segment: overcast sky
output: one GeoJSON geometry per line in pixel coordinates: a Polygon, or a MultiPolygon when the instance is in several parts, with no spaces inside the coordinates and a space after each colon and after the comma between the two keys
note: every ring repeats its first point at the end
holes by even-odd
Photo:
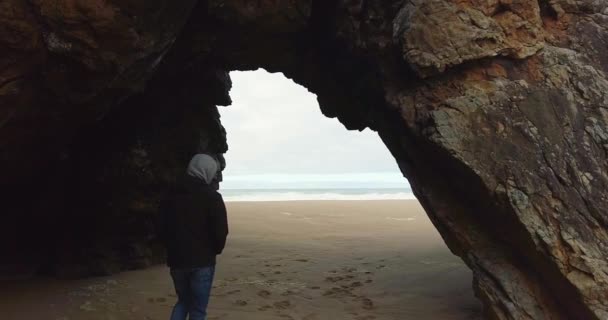
{"type": "Polygon", "coordinates": [[[287,174],[294,179],[307,181],[318,179],[347,181],[358,175],[367,179],[403,184],[403,179],[393,158],[376,133],[368,129],[362,132],[346,130],[338,120],[323,117],[317,102],[316,96],[279,73],[272,74],[260,69],[256,71],[242,72],[231,72],[233,87],[230,94],[234,103],[228,107],[220,107],[222,122],[227,131],[229,150],[226,155],[227,167],[224,172],[225,186],[233,185],[233,182],[251,179],[259,181],[266,176],[275,180],[284,180],[287,174]]]}

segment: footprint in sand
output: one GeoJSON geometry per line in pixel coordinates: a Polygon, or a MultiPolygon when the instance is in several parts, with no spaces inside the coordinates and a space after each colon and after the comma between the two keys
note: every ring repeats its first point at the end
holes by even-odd
{"type": "Polygon", "coordinates": [[[287,300],[282,300],[284,301],[280,301],[276,302],[273,304],[275,308],[280,309],[286,309],[290,307],[291,307],[291,302],[287,300]]]}
{"type": "Polygon", "coordinates": [[[351,275],[346,275],[344,276],[333,276],[327,277],[326,276],[325,281],[334,283],[346,280],[350,280],[355,278],[355,276],[351,275]]]}
{"type": "Polygon", "coordinates": [[[167,299],[164,297],[159,297],[155,298],[149,298],[146,300],[150,303],[163,303],[167,302],[167,299]]]}
{"type": "Polygon", "coordinates": [[[300,262],[307,262],[310,260],[306,259],[296,259],[293,261],[300,262]]]}
{"type": "Polygon", "coordinates": [[[280,295],[285,296],[287,296],[292,295],[296,292],[289,290],[287,290],[280,295]]]}
{"type": "Polygon", "coordinates": [[[338,282],[344,279],[344,277],[338,276],[329,276],[331,277],[327,277],[326,276],[325,281],[330,282],[338,282]]]}
{"type": "Polygon", "coordinates": [[[225,295],[231,295],[241,292],[241,290],[237,289],[236,290],[232,290],[225,293],[225,295]]]}
{"type": "Polygon", "coordinates": [[[353,293],[351,292],[352,288],[346,287],[347,288],[339,287],[333,287],[330,289],[326,290],[323,294],[323,296],[349,296],[354,297],[353,293]]]}
{"type": "Polygon", "coordinates": [[[249,303],[247,301],[243,300],[236,300],[235,303],[236,305],[241,306],[245,306],[249,303]]]}
{"type": "Polygon", "coordinates": [[[266,311],[272,309],[273,309],[273,307],[269,305],[264,305],[258,308],[259,311],[266,311]]]}
{"type": "Polygon", "coordinates": [[[259,296],[265,298],[269,297],[271,294],[272,293],[266,290],[261,290],[256,294],[259,296]]]}

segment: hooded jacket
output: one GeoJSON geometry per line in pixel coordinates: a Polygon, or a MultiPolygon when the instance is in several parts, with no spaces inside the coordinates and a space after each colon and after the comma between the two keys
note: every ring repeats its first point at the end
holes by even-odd
{"type": "Polygon", "coordinates": [[[188,165],[187,174],[190,176],[195,177],[200,179],[209,185],[212,183],[218,172],[218,163],[214,158],[209,155],[205,154],[196,154],[191,160],[188,165]]]}
{"type": "Polygon", "coordinates": [[[209,185],[210,180],[206,180],[197,175],[192,176],[189,169],[188,174],[173,194],[162,202],[160,207],[161,217],[161,227],[160,236],[164,240],[167,250],[167,265],[172,268],[195,268],[213,266],[216,262],[216,255],[221,254],[225,246],[228,230],[227,215],[225,206],[222,196],[209,185]]]}

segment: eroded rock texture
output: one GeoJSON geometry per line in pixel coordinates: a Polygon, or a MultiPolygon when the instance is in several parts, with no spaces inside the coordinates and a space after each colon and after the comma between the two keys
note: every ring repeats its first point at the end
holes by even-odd
{"type": "Polygon", "coordinates": [[[349,129],[371,128],[379,132],[449,247],[469,265],[475,276],[474,286],[489,319],[608,319],[608,54],[608,2],[597,0],[337,0],[113,1],[29,1],[11,0],[0,3],[0,146],[4,224],[4,267],[44,266],[44,270],[67,275],[105,273],[152,264],[159,255],[152,226],[159,198],[172,184],[191,154],[200,151],[221,154],[228,148],[215,105],[229,105],[227,71],[261,68],[284,73],[317,94],[324,115],[337,118],[349,129]]]}

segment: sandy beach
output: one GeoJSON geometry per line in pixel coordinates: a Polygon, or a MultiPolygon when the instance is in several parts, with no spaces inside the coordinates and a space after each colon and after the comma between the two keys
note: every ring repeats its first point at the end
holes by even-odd
{"type": "MultiPolygon", "coordinates": [[[[473,295],[470,272],[460,259],[451,254],[417,202],[408,200],[379,200],[375,201],[300,201],[278,202],[233,202],[227,204],[230,222],[230,233],[226,251],[218,260],[216,280],[209,310],[209,320],[272,320],[276,319],[313,320],[348,319],[356,320],[447,319],[480,319],[481,307],[473,295]]],[[[158,266],[149,269],[122,273],[109,277],[69,281],[37,280],[3,283],[0,292],[0,318],[5,320],[30,319],[69,320],[115,320],[138,319],[155,320],[168,319],[175,296],[166,266],[158,266]]]]}

